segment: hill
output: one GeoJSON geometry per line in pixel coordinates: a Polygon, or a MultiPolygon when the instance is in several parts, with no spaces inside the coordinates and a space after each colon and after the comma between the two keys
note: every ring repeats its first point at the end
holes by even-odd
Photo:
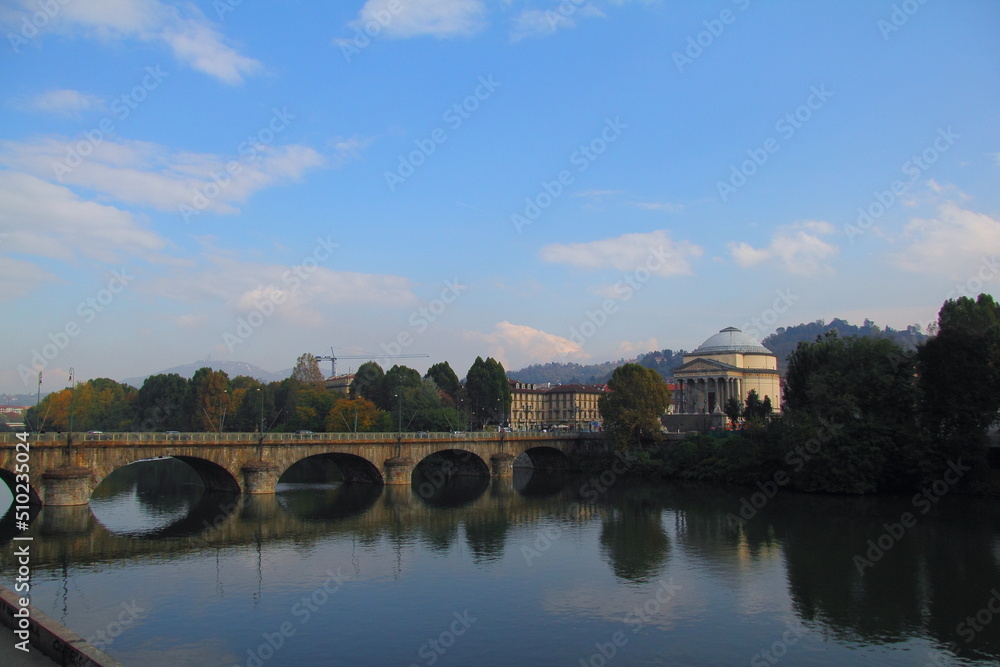
{"type": "Polygon", "coordinates": [[[516,371],[507,372],[508,377],[517,381],[540,384],[549,383],[554,385],[575,383],[588,384],[604,384],[609,380],[614,369],[626,363],[633,362],[655,370],[664,378],[671,377],[673,370],[682,363],[683,350],[675,352],[669,349],[653,351],[628,360],[624,359],[589,365],[582,365],[575,363],[566,363],[552,362],[545,364],[535,364],[516,371]]]}
{"type": "Polygon", "coordinates": [[[852,325],[846,321],[836,318],[827,324],[823,319],[786,328],[780,328],[760,342],[778,357],[778,369],[784,373],[788,356],[801,341],[811,342],[828,331],[835,330],[840,337],[857,336],[882,336],[890,338],[906,350],[915,351],[917,346],[927,340],[928,336],[922,333],[918,325],[912,325],[903,330],[897,330],[890,327],[882,328],[867,318],[862,326],[852,325]]]}
{"type": "MultiPolygon", "coordinates": [[[[175,373],[189,380],[199,368],[206,367],[223,371],[231,378],[241,375],[251,377],[265,383],[284,380],[291,375],[292,369],[278,372],[271,372],[246,362],[203,360],[185,364],[160,371],[151,375],[175,373]]],[[[121,382],[137,388],[141,387],[147,376],[128,378],[121,382]]]]}
{"type": "MultiPolygon", "coordinates": [[[[602,384],[607,382],[615,368],[629,362],[634,362],[657,371],[666,379],[671,378],[674,370],[683,363],[684,350],[665,349],[661,351],[652,351],[633,359],[613,361],[589,365],[553,362],[533,365],[507,373],[509,378],[523,382],[542,384],[546,383],[559,384],[579,383],[588,384],[602,384]]],[[[836,318],[827,323],[822,319],[785,328],[780,328],[760,342],[778,357],[778,368],[783,373],[785,369],[788,355],[803,341],[811,342],[828,331],[835,330],[841,337],[854,336],[886,336],[895,341],[906,350],[915,350],[917,346],[928,339],[918,325],[912,325],[903,330],[897,330],[890,327],[880,327],[867,318],[860,327],[841,319],[836,318]]]]}

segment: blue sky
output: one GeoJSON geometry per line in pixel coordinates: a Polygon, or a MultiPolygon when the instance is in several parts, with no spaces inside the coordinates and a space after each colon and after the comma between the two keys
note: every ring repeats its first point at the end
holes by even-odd
{"type": "Polygon", "coordinates": [[[6,0],[0,4],[0,291],[4,314],[0,391],[34,393],[38,368],[44,368],[43,392],[62,388],[72,366],[78,379],[138,376],[202,358],[244,360],[272,370],[290,367],[302,352],[427,353],[407,363],[419,369],[445,359],[463,376],[477,355],[498,357],[509,370],[547,361],[601,362],[665,347],[690,349],[730,324],[763,338],[777,327],[836,317],[900,326],[931,323],[945,298],[994,290],[1000,268],[1000,39],[1000,5],[991,1],[826,3],[810,2],[598,0],[373,0],[338,3],[134,0],[6,0]]]}

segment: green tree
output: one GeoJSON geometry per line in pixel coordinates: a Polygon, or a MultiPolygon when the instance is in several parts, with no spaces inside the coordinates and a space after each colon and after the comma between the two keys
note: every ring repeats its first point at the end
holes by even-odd
{"type": "Polygon", "coordinates": [[[388,398],[385,391],[384,381],[385,373],[381,366],[375,362],[370,361],[362,364],[356,371],[350,394],[352,398],[364,398],[373,402],[379,409],[384,410],[388,409],[388,398]]]}
{"type": "Polygon", "coordinates": [[[208,367],[202,367],[196,371],[189,382],[189,388],[186,399],[186,409],[191,421],[191,429],[198,431],[215,432],[224,430],[226,417],[228,413],[230,400],[228,374],[223,371],[216,371],[208,367]]]}
{"type": "Polygon", "coordinates": [[[480,428],[488,424],[499,424],[505,421],[510,412],[511,400],[510,384],[502,364],[491,357],[485,360],[478,356],[467,374],[464,390],[466,406],[474,426],[480,428]]]}
{"type": "Polygon", "coordinates": [[[321,433],[325,428],[328,414],[338,396],[314,384],[307,384],[288,378],[284,387],[284,406],[285,417],[282,421],[280,430],[287,431],[308,430],[321,433]]]}
{"type": "Polygon", "coordinates": [[[1000,418],[1000,307],[989,294],[980,294],[976,300],[966,297],[948,301],[940,308],[937,334],[918,348],[917,367],[919,375],[920,409],[921,422],[934,440],[936,456],[932,464],[932,470],[958,458],[975,467],[978,475],[987,465],[988,442],[986,430],[1000,418]]]}
{"type": "Polygon", "coordinates": [[[455,404],[461,390],[461,384],[457,375],[448,362],[447,361],[434,364],[428,370],[424,377],[433,380],[439,389],[449,396],[453,405],[455,404]]]}
{"type": "Polygon", "coordinates": [[[913,357],[890,339],[881,337],[853,337],[842,339],[834,332],[829,332],[812,343],[800,343],[788,360],[784,409],[788,429],[784,430],[795,485],[806,490],[836,492],[865,493],[895,486],[910,486],[917,482],[919,463],[927,451],[916,422],[916,387],[913,357]],[[805,442],[820,443],[819,447],[804,454],[801,447],[805,442]]]}
{"type": "Polygon", "coordinates": [[[239,376],[233,379],[232,401],[230,409],[230,415],[226,420],[227,428],[239,432],[260,432],[269,393],[267,386],[255,379],[245,376],[239,376]]]}
{"type": "Polygon", "coordinates": [[[659,434],[661,428],[660,417],[670,404],[671,393],[667,385],[657,372],[634,363],[627,363],[615,369],[608,383],[610,392],[601,396],[598,400],[599,409],[604,421],[604,426],[612,441],[621,448],[637,445],[641,448],[643,438],[650,438],[659,434]]]}
{"type": "Polygon", "coordinates": [[[769,396],[762,401],[754,388],[748,394],[746,404],[743,410],[742,415],[748,426],[755,428],[760,428],[765,426],[772,412],[772,408],[769,396]]]}
{"type": "MultiPolygon", "coordinates": [[[[416,386],[410,386],[404,390],[402,404],[402,425],[404,431],[448,431],[462,428],[458,411],[454,407],[445,404],[439,389],[432,379],[425,378],[416,386]]],[[[398,413],[394,418],[398,418],[398,413]]]]}
{"type": "Polygon", "coordinates": [[[735,426],[738,422],[743,411],[740,401],[736,397],[730,396],[727,400],[724,406],[723,411],[727,416],[731,424],[735,426]]]}
{"type": "Polygon", "coordinates": [[[139,431],[181,430],[190,430],[190,416],[184,410],[189,389],[188,381],[175,372],[170,374],[160,374],[147,377],[137,394],[134,409],[134,424],[132,428],[139,431]]]}
{"type": "Polygon", "coordinates": [[[383,382],[384,410],[392,414],[392,429],[412,430],[408,425],[411,420],[415,410],[412,401],[413,390],[421,386],[421,377],[418,371],[408,367],[399,365],[395,365],[386,372],[383,382]]]}

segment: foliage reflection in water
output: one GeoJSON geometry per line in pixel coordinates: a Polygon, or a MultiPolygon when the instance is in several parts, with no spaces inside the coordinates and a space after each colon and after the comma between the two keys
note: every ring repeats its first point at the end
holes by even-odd
{"type": "MultiPolygon", "coordinates": [[[[778,494],[745,523],[733,520],[749,490],[708,485],[619,481],[595,498],[585,476],[519,471],[512,482],[419,469],[411,487],[386,487],[337,481],[283,481],[276,496],[205,494],[185,471],[168,461],[123,468],[99,488],[90,508],[44,508],[33,523],[33,603],[87,637],[99,632],[132,602],[144,612],[105,649],[127,664],[472,664],[731,664],[851,664],[864,659],[895,665],[988,663],[1000,658],[1000,575],[1000,509],[991,501],[947,496],[878,554],[879,541],[913,505],[907,497],[830,497],[778,494]],[[859,569],[857,555],[873,563],[859,569]]],[[[9,513],[0,524],[2,581],[10,587],[14,570],[9,513]]]]}

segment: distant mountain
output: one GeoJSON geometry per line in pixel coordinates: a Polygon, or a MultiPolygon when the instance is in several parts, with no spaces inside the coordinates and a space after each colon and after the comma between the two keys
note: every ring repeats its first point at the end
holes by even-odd
{"type": "Polygon", "coordinates": [[[37,398],[43,398],[50,392],[43,392],[40,397],[35,393],[27,394],[10,394],[6,393],[0,394],[0,406],[8,406],[12,405],[19,406],[34,406],[37,398]]]}
{"type": "Polygon", "coordinates": [[[585,384],[605,384],[610,378],[614,369],[626,363],[633,362],[657,371],[664,378],[670,378],[674,369],[681,364],[684,351],[675,352],[668,349],[660,351],[653,351],[632,359],[623,359],[590,365],[582,365],[575,363],[565,363],[553,362],[545,364],[535,364],[519,370],[506,373],[509,378],[522,382],[540,384],[550,383],[554,385],[578,383],[585,384]]]}
{"type": "MultiPolygon", "coordinates": [[[[558,384],[580,383],[585,384],[602,384],[607,382],[615,368],[629,362],[634,362],[657,371],[665,379],[672,378],[674,369],[683,363],[684,350],[676,351],[665,349],[661,351],[652,351],[629,360],[624,359],[589,365],[554,362],[533,365],[507,373],[509,378],[523,382],[541,384],[547,383],[558,384]]],[[[828,323],[823,320],[778,329],[760,342],[778,357],[778,368],[784,374],[788,356],[801,341],[811,342],[828,331],[836,330],[841,337],[854,336],[883,336],[891,338],[906,350],[914,350],[928,338],[917,325],[908,326],[905,330],[896,330],[891,327],[880,327],[867,318],[862,326],[853,325],[846,321],[836,318],[828,323]]]]}
{"type": "Polygon", "coordinates": [[[783,328],[778,328],[775,332],[760,342],[777,356],[779,370],[784,373],[787,363],[787,357],[801,341],[812,342],[828,331],[835,330],[840,337],[855,336],[879,336],[891,338],[905,350],[916,350],[917,346],[929,339],[917,325],[912,325],[903,330],[897,330],[890,327],[880,327],[869,319],[865,319],[863,326],[852,325],[846,321],[836,318],[827,324],[823,319],[814,322],[783,328]]]}
{"type": "MultiPolygon", "coordinates": [[[[266,383],[284,380],[291,375],[292,369],[276,372],[271,372],[246,362],[228,361],[202,360],[170,368],[150,375],[168,374],[175,373],[186,379],[190,379],[198,369],[205,367],[223,371],[231,378],[242,375],[254,378],[261,382],[266,383]]],[[[123,383],[139,388],[148,376],[124,379],[123,383]]]]}

